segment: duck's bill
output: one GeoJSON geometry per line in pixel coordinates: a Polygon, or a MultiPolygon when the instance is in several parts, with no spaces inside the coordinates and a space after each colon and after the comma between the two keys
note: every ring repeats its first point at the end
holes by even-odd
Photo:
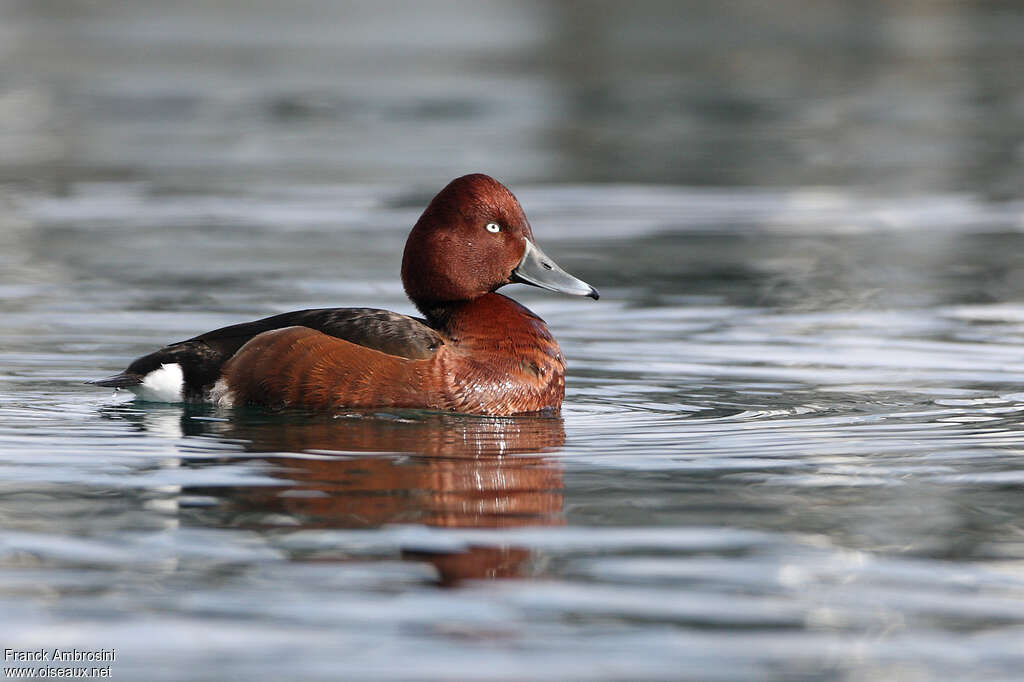
{"type": "Polygon", "coordinates": [[[574,295],[587,296],[597,300],[600,294],[594,287],[562,270],[556,263],[542,252],[537,246],[527,239],[524,255],[512,273],[511,281],[515,283],[522,283],[553,291],[574,295]]]}

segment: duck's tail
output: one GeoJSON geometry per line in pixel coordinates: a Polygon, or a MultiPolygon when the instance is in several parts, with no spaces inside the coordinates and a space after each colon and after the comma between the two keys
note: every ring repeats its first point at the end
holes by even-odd
{"type": "Polygon", "coordinates": [[[128,388],[142,384],[145,376],[135,373],[126,371],[116,375],[102,379],[86,381],[86,384],[94,385],[103,387],[120,388],[128,388]]]}

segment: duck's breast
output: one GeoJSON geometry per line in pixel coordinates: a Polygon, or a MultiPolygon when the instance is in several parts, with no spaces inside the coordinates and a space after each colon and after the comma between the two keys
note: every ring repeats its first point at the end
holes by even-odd
{"type": "Polygon", "coordinates": [[[503,415],[559,409],[564,396],[564,356],[543,320],[518,303],[498,294],[490,294],[455,311],[449,323],[450,342],[437,353],[433,368],[437,373],[431,380],[445,387],[446,396],[456,411],[503,415]]]}

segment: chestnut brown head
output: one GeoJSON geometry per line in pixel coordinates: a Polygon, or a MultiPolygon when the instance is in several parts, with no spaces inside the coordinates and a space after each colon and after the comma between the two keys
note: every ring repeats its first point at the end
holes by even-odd
{"type": "Polygon", "coordinates": [[[520,282],[570,294],[598,297],[595,289],[562,270],[536,246],[530,225],[517,199],[505,186],[487,175],[471,174],[455,179],[434,197],[412,230],[406,244],[402,267],[402,280],[408,297],[422,309],[441,304],[472,300],[512,282],[520,282]]]}

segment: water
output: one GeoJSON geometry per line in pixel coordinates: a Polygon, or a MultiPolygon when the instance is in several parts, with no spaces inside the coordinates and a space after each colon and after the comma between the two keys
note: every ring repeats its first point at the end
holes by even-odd
{"type": "Polygon", "coordinates": [[[214,680],[263,676],[303,679],[1016,679],[1024,662],[1024,222],[1017,131],[1022,17],[995,7],[926,11],[850,2],[758,12],[755,5],[544,5],[440,4],[429,19],[392,6],[309,3],[216,3],[12,3],[0,6],[0,206],[0,647],[115,647],[114,679],[214,680]],[[412,312],[397,281],[402,242],[425,202],[452,175],[486,169],[513,185],[546,252],[603,292],[598,303],[511,286],[507,291],[545,318],[569,359],[567,395],[562,417],[492,419],[402,411],[316,415],[137,404],[80,382],[116,372],[135,356],[209,328],[296,308],[357,305],[412,312]],[[741,41],[731,29],[742,19],[757,28],[741,41]]]}

